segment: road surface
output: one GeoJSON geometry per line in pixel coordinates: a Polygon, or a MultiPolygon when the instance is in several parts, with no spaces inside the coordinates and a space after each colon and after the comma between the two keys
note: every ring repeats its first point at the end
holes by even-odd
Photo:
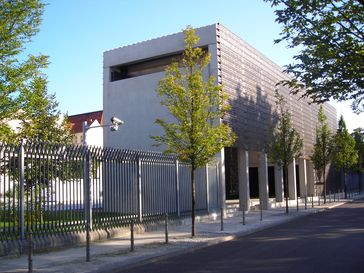
{"type": "Polygon", "coordinates": [[[235,272],[266,273],[364,273],[364,200],[359,200],[319,213],[309,215],[281,225],[230,241],[168,258],[161,258],[142,265],[118,271],[132,273],[151,273],[155,272],[162,273],[186,273],[190,272],[199,273],[211,273],[220,272],[231,273],[235,272]]]}

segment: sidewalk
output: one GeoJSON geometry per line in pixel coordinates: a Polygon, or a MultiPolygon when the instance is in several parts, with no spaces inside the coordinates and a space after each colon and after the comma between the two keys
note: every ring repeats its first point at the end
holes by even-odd
{"type": "MultiPolygon", "coordinates": [[[[160,226],[154,231],[148,232],[141,234],[135,234],[135,251],[130,253],[130,236],[115,238],[100,242],[91,242],[91,262],[86,262],[86,247],[76,247],[63,250],[56,250],[48,253],[36,254],[33,257],[33,272],[65,272],[69,273],[100,272],[112,272],[112,268],[126,268],[153,259],[170,255],[175,255],[183,252],[234,239],[236,237],[251,233],[276,225],[281,224],[306,215],[338,206],[352,199],[347,199],[340,202],[334,202],[319,206],[315,202],[315,207],[311,209],[311,203],[307,203],[307,211],[301,204],[298,213],[296,207],[291,207],[288,216],[285,212],[285,208],[279,208],[263,211],[263,221],[261,221],[260,211],[253,211],[246,213],[246,225],[242,224],[243,218],[241,212],[237,213],[232,217],[224,220],[224,230],[221,232],[221,226],[220,215],[215,219],[205,217],[196,223],[197,231],[197,235],[191,239],[191,222],[188,218],[183,225],[170,225],[169,230],[169,243],[165,245],[165,233],[164,226],[160,226]]],[[[27,255],[14,258],[0,258],[0,272],[28,272],[28,264],[27,255]]],[[[364,196],[355,196],[353,199],[357,199],[364,196]]]]}

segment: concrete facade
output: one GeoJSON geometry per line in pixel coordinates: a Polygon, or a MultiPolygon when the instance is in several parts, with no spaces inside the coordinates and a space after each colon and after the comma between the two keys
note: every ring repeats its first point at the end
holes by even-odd
{"type": "MultiPolygon", "coordinates": [[[[205,48],[211,55],[211,61],[205,72],[205,76],[215,75],[217,83],[223,85],[224,90],[229,96],[229,103],[232,108],[223,120],[232,127],[238,138],[233,148],[225,149],[217,156],[221,163],[220,175],[222,206],[228,194],[240,201],[240,207],[249,209],[250,200],[257,188],[259,188],[259,199],[264,208],[269,208],[269,197],[276,197],[277,203],[283,200],[282,170],[269,163],[266,148],[271,139],[271,129],[277,122],[274,93],[276,83],[289,77],[275,64],[225,27],[219,24],[215,24],[195,29],[200,39],[198,46],[205,48]],[[231,186],[226,194],[225,178],[227,184],[231,186]],[[255,171],[258,177],[252,176],[255,171]]],[[[184,49],[184,36],[181,32],[166,36],[111,50],[104,53],[104,84],[103,99],[104,117],[109,120],[112,115],[116,115],[125,121],[121,134],[114,135],[105,129],[104,134],[104,146],[109,147],[150,150],[163,150],[163,147],[156,147],[150,136],[163,134],[162,129],[154,123],[156,118],[173,119],[166,108],[160,105],[160,99],[155,91],[164,74],[163,69],[168,63],[168,59],[181,53],[184,49]]],[[[304,141],[303,157],[292,163],[289,169],[289,198],[295,200],[299,191],[301,196],[313,193],[315,177],[312,172],[312,165],[309,160],[315,140],[315,130],[319,105],[308,104],[306,100],[290,94],[286,87],[278,87],[280,93],[285,97],[292,116],[293,125],[300,133],[304,141]]],[[[336,128],[336,110],[331,105],[325,104],[324,111],[333,132],[336,128]]]]}

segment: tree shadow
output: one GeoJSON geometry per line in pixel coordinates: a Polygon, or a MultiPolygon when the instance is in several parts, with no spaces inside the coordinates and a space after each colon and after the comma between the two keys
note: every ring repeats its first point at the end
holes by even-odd
{"type": "MultiPolygon", "coordinates": [[[[264,91],[260,84],[255,84],[255,90],[248,90],[242,87],[242,83],[237,83],[234,89],[235,94],[230,94],[229,104],[231,109],[223,121],[228,123],[237,136],[237,139],[233,147],[225,149],[225,157],[226,187],[227,198],[238,198],[238,177],[237,154],[237,148],[241,148],[245,150],[254,151],[267,151],[270,142],[273,136],[273,130],[278,121],[278,115],[274,107],[274,94],[270,91],[264,91]],[[270,97],[268,94],[272,93],[270,97]]],[[[274,190],[274,186],[269,188],[274,190]]]]}

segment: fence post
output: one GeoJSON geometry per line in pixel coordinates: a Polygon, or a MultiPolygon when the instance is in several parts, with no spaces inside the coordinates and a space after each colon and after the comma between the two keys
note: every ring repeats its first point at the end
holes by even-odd
{"type": "Polygon", "coordinates": [[[180,216],[180,193],[179,176],[179,163],[178,158],[175,162],[175,172],[176,190],[176,202],[177,214],[179,218],[180,216]]]}
{"type": "Polygon", "coordinates": [[[141,160],[139,156],[138,155],[137,164],[138,182],[137,186],[138,190],[138,213],[139,221],[142,222],[142,217],[143,219],[142,212],[142,177],[141,164],[141,160]]]}
{"type": "Polygon", "coordinates": [[[208,169],[208,164],[206,164],[205,168],[205,172],[206,188],[206,201],[207,213],[209,213],[210,212],[209,207],[209,184],[208,169]]]}
{"type": "Polygon", "coordinates": [[[24,213],[24,189],[25,191],[24,184],[24,144],[23,139],[20,144],[18,160],[19,174],[19,213],[18,217],[19,225],[19,236],[21,241],[25,240],[24,239],[25,232],[24,213]]]}

